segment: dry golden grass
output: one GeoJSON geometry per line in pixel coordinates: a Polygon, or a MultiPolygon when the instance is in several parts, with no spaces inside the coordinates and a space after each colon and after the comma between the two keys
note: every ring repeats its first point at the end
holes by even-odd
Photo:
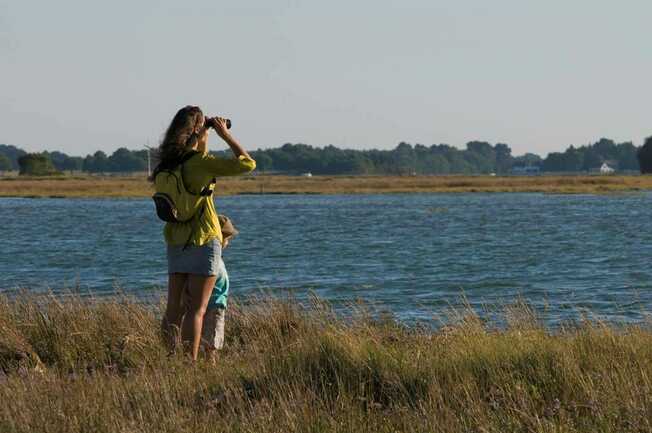
{"type": "Polygon", "coordinates": [[[506,309],[508,328],[494,331],[471,313],[459,316],[456,322],[439,331],[406,327],[390,319],[375,319],[360,310],[344,322],[318,299],[309,307],[300,307],[297,302],[262,299],[228,309],[226,347],[215,366],[205,360],[192,365],[181,355],[166,356],[158,336],[158,311],[126,299],[92,302],[74,299],[20,297],[16,301],[0,298],[0,431],[7,432],[378,432],[652,432],[652,331],[641,327],[613,327],[587,323],[579,327],[551,333],[541,328],[530,310],[522,305],[506,309]]]}
{"type": "MultiPolygon", "coordinates": [[[[515,176],[503,177],[481,176],[317,176],[309,177],[256,175],[241,177],[221,178],[216,189],[218,195],[249,194],[313,193],[320,194],[400,193],[417,192],[526,192],[563,193],[607,193],[652,190],[652,176],[515,176]]],[[[0,178],[0,196],[31,197],[148,197],[152,195],[151,184],[142,177],[69,177],[31,178],[10,177],[0,178]]]]}

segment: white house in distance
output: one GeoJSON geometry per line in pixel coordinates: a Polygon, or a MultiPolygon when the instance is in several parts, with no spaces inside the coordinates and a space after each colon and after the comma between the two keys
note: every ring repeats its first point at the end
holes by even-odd
{"type": "Polygon", "coordinates": [[[601,165],[601,166],[599,170],[600,174],[612,174],[616,171],[605,162],[601,165]]]}

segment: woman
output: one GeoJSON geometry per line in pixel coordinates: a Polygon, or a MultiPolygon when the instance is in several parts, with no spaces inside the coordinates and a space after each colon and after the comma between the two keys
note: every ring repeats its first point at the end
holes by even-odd
{"type": "MultiPolygon", "coordinates": [[[[172,346],[176,341],[179,327],[184,342],[189,344],[192,359],[197,360],[200,345],[203,320],[219,270],[223,237],[213,201],[210,197],[205,202],[204,208],[193,223],[166,223],[164,234],[167,245],[167,253],[169,281],[167,307],[162,323],[164,333],[172,346]],[[186,284],[191,304],[182,308],[182,297],[186,284]]],[[[177,112],[165,134],[158,151],[159,162],[152,176],[152,180],[162,170],[169,170],[177,166],[183,160],[183,183],[189,191],[198,192],[208,186],[216,176],[236,175],[250,172],[255,169],[255,162],[230,133],[223,118],[205,118],[199,107],[187,106],[177,112]],[[230,146],[235,158],[231,159],[218,158],[208,154],[207,143],[210,127],[230,146]],[[190,152],[195,153],[188,158],[190,152]]]]}

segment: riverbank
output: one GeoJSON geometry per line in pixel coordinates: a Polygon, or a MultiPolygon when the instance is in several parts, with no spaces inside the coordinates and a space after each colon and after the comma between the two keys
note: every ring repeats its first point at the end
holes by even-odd
{"type": "Polygon", "coordinates": [[[261,299],[229,307],[226,346],[215,366],[205,360],[192,365],[181,355],[168,356],[158,340],[158,311],[126,299],[101,302],[82,301],[74,298],[21,298],[17,303],[0,297],[0,430],[28,432],[138,431],[185,432],[234,431],[253,432],[391,432],[398,431],[451,432],[563,431],[582,432],[652,432],[652,333],[648,327],[613,328],[594,323],[551,333],[540,327],[532,312],[522,305],[508,308],[505,313],[509,328],[497,331],[469,312],[459,314],[451,325],[438,331],[421,328],[406,328],[389,318],[374,319],[359,308],[352,319],[343,321],[318,299],[309,307],[300,307],[296,302],[261,299]]]}
{"type": "MultiPolygon", "coordinates": [[[[579,193],[600,194],[652,190],[652,176],[509,176],[505,177],[489,176],[314,176],[310,177],[258,175],[218,179],[217,195],[252,194],[359,194],[424,192],[443,193],[494,192],[535,192],[568,194],[579,193]]],[[[47,178],[0,177],[0,197],[148,197],[152,195],[151,184],[143,177],[62,176],[47,178]]]]}

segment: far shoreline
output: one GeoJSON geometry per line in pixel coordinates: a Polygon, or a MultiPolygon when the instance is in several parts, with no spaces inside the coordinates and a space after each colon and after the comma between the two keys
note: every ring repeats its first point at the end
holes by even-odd
{"type": "MultiPolygon", "coordinates": [[[[217,196],[232,195],[347,195],[401,193],[540,193],[563,194],[596,194],[631,193],[652,191],[652,176],[640,175],[543,175],[533,176],[445,175],[441,176],[423,175],[410,176],[332,175],[298,176],[256,175],[224,178],[218,179],[217,196]]],[[[153,194],[153,190],[145,175],[135,176],[82,176],[71,175],[51,177],[0,177],[0,197],[12,198],[148,198],[153,194]]]]}

